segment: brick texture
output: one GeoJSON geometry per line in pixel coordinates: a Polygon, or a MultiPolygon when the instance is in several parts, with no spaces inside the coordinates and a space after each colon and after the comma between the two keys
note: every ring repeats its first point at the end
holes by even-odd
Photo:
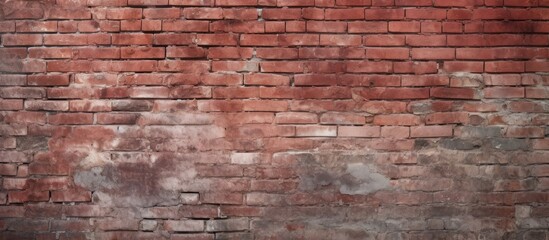
{"type": "Polygon", "coordinates": [[[549,0],[137,0],[14,0],[0,3],[0,239],[428,239],[549,239],[549,0]]]}

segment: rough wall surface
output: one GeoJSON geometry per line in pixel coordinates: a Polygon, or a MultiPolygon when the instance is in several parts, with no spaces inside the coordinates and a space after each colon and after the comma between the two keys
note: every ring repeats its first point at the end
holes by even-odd
{"type": "Polygon", "coordinates": [[[549,86],[549,7],[549,0],[42,0],[37,1],[3,0],[0,5],[0,176],[0,239],[463,239],[549,239],[549,86]]]}

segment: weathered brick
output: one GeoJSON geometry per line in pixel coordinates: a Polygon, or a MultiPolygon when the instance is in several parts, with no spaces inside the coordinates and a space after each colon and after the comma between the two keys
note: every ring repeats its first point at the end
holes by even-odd
{"type": "Polygon", "coordinates": [[[421,121],[420,117],[410,114],[394,114],[390,115],[376,115],[374,118],[373,123],[377,125],[402,125],[407,126],[418,125],[422,122],[421,121]]]}
{"type": "Polygon", "coordinates": [[[234,218],[236,219],[218,220],[208,220],[206,223],[206,231],[209,232],[217,232],[236,231],[240,231],[249,229],[249,223],[248,219],[242,218],[234,218]]]}
{"type": "Polygon", "coordinates": [[[546,239],[549,194],[548,145],[549,100],[548,53],[548,0],[204,0],[45,0],[41,1],[6,1],[1,4],[0,95],[0,173],[3,190],[0,194],[0,235],[7,239],[319,239],[546,239]]]}
{"type": "Polygon", "coordinates": [[[498,137],[502,137],[502,128],[500,127],[483,127],[468,126],[464,127],[461,127],[457,129],[456,128],[456,133],[455,135],[460,137],[467,138],[485,138],[498,137]]]}
{"type": "Polygon", "coordinates": [[[174,220],[164,221],[164,229],[171,232],[200,232],[204,231],[205,225],[204,221],[200,220],[180,220],[176,221],[174,220]]]}
{"type": "Polygon", "coordinates": [[[451,126],[412,126],[410,130],[410,136],[414,138],[421,137],[451,137],[453,134],[453,127],[451,126]]]}
{"type": "Polygon", "coordinates": [[[313,125],[309,126],[297,126],[296,129],[296,136],[305,137],[336,137],[337,135],[337,127],[333,126],[316,126],[313,125]]]}
{"type": "Polygon", "coordinates": [[[380,135],[380,127],[376,126],[366,126],[362,127],[346,126],[339,126],[338,129],[338,136],[343,137],[359,137],[372,138],[379,137],[380,135]]]}

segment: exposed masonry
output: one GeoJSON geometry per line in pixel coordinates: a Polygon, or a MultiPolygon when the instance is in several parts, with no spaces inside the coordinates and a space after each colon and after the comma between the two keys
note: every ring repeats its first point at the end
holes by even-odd
{"type": "Polygon", "coordinates": [[[43,0],[37,1],[0,0],[0,239],[336,239],[406,240],[411,239],[549,239],[549,4],[548,0],[43,0]]]}

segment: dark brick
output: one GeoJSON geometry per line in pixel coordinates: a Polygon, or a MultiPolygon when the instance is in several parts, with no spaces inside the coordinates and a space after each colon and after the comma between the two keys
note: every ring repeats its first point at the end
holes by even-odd
{"type": "Polygon", "coordinates": [[[480,141],[476,140],[456,139],[443,139],[438,142],[439,143],[441,147],[448,149],[457,150],[469,150],[481,148],[482,144],[480,141]]]}
{"type": "Polygon", "coordinates": [[[530,143],[530,141],[526,139],[513,139],[501,138],[491,139],[491,144],[492,148],[502,150],[508,151],[523,150],[527,150],[531,148],[530,143]]]}

